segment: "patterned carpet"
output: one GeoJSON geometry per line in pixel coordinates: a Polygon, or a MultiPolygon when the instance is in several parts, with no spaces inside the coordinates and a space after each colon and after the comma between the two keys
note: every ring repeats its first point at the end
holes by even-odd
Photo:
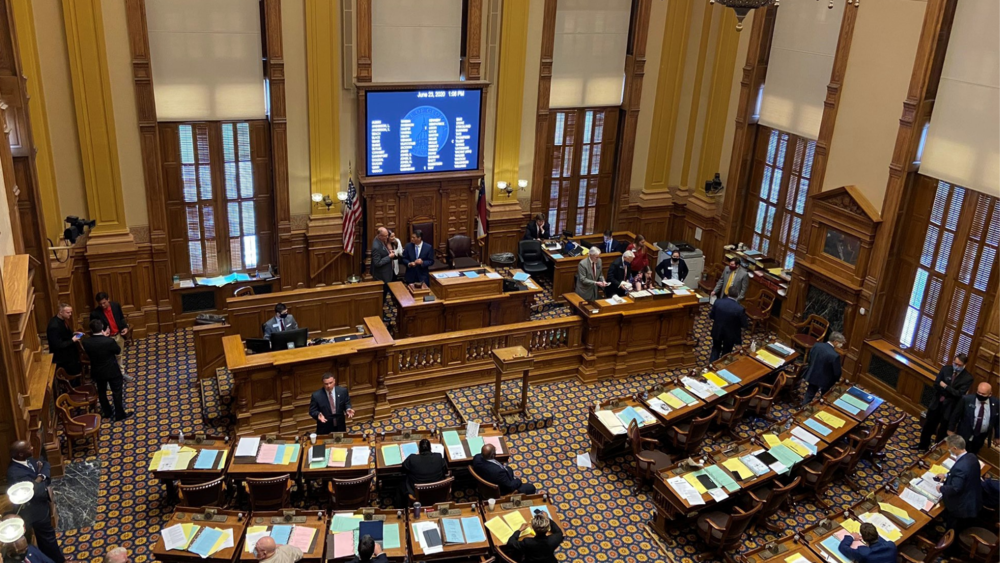
{"type": "MultiPolygon", "coordinates": [[[[679,532],[669,553],[663,553],[644,527],[654,507],[647,490],[635,495],[628,467],[632,459],[624,456],[608,460],[603,469],[585,470],[576,467],[576,456],[590,449],[586,433],[586,403],[626,395],[647,387],[667,374],[657,373],[586,386],[573,379],[532,386],[531,398],[534,405],[555,417],[552,427],[516,433],[509,437],[513,452],[511,462],[520,476],[551,495],[567,525],[566,540],[557,557],[562,561],[667,561],[690,562],[702,548],[692,532],[679,532]]],[[[173,508],[165,504],[162,486],[151,478],[146,469],[149,457],[171,432],[204,430],[190,330],[148,337],[129,350],[126,361],[137,382],[126,385],[126,405],[137,414],[129,421],[105,426],[99,445],[100,471],[96,519],[92,526],[60,532],[60,539],[69,560],[99,562],[109,546],[122,545],[130,550],[135,563],[151,561],[158,530],[173,508]]],[[[395,411],[390,420],[360,425],[374,430],[459,424],[457,412],[445,401],[395,411]]],[[[903,439],[911,441],[918,431],[918,420],[910,417],[888,446],[889,475],[914,460],[914,453],[903,446],[903,439]]],[[[820,520],[822,512],[811,503],[799,503],[784,519],[791,531],[820,520]]],[[[841,510],[863,498],[837,480],[824,499],[841,510]]],[[[884,478],[864,461],[856,477],[863,491],[882,485],[884,478]]],[[[697,350],[700,363],[706,361],[709,350],[707,311],[698,321],[696,331],[702,341],[697,350]]],[[[752,549],[776,537],[761,529],[748,534],[743,549],[752,549]]],[[[748,419],[738,428],[740,436],[747,436],[764,427],[764,422],[748,419]]],[[[72,461],[95,460],[95,452],[81,447],[72,461]]],[[[456,500],[475,499],[475,492],[460,487],[455,493],[456,500]]],[[[899,410],[887,403],[877,414],[882,417],[897,416],[899,410]]],[[[566,314],[565,308],[545,305],[544,316],[566,314]]],[[[214,421],[224,430],[225,415],[214,421]]],[[[217,405],[221,416],[225,405],[217,405]]]]}

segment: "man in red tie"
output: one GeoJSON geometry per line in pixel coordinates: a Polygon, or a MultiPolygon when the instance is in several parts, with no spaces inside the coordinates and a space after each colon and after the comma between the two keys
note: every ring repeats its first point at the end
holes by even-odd
{"type": "Polygon", "coordinates": [[[333,373],[327,372],[322,375],[323,388],[313,393],[310,403],[309,415],[317,421],[316,434],[328,434],[334,432],[346,432],[346,419],[352,419],[355,413],[351,405],[348,389],[336,385],[336,377],[333,373]]]}
{"type": "Polygon", "coordinates": [[[975,393],[964,396],[958,406],[954,409],[949,427],[948,435],[958,434],[966,440],[967,451],[978,454],[983,445],[992,445],[1000,439],[1000,401],[992,393],[991,385],[986,382],[980,382],[975,393]]]}

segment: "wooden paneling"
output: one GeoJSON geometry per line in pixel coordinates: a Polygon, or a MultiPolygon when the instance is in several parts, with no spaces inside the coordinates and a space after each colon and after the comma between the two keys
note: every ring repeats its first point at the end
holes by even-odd
{"type": "Polygon", "coordinates": [[[473,81],[480,80],[482,61],[481,57],[482,43],[481,36],[482,26],[483,0],[467,0],[467,8],[466,27],[464,41],[466,47],[463,62],[463,74],[466,80],[473,81]]]}
{"type": "Polygon", "coordinates": [[[232,326],[227,324],[198,325],[192,328],[198,379],[215,378],[218,368],[225,367],[225,355],[222,338],[233,333],[232,326]]]}
{"type": "Polygon", "coordinates": [[[629,202],[633,159],[635,150],[635,139],[638,122],[646,58],[646,47],[652,0],[633,0],[629,38],[625,62],[625,78],[619,135],[618,150],[612,202],[613,210],[623,210],[629,207],[629,202]]]}
{"type": "Polygon", "coordinates": [[[534,164],[532,173],[530,215],[543,211],[544,206],[543,201],[547,193],[545,177],[551,172],[545,169],[546,155],[551,152],[549,146],[551,142],[549,128],[550,113],[549,108],[551,85],[557,3],[557,0],[544,0],[540,63],[536,115],[535,143],[533,160],[534,164]]]}
{"type": "Polygon", "coordinates": [[[365,282],[356,284],[305,289],[242,297],[232,297],[227,300],[229,322],[233,327],[232,334],[238,334],[244,339],[262,337],[262,324],[274,316],[274,306],[279,303],[284,303],[295,318],[299,327],[310,329],[310,338],[331,336],[356,332],[356,326],[361,325],[365,317],[381,316],[383,292],[381,282],[365,282]]]}

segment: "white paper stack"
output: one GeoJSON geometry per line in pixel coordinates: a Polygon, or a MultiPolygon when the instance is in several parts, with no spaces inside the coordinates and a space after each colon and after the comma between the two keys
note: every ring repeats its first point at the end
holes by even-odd
{"type": "Polygon", "coordinates": [[[443,545],[439,545],[434,547],[429,547],[426,542],[424,535],[424,532],[428,530],[437,528],[437,523],[434,521],[425,521],[421,522],[416,522],[411,524],[414,535],[417,539],[422,549],[425,554],[433,554],[443,551],[443,545]]]}
{"type": "Polygon", "coordinates": [[[431,447],[432,452],[437,453],[443,455],[441,456],[445,455],[445,446],[439,443],[433,443],[432,442],[431,447]]]}
{"type": "Polygon", "coordinates": [[[682,377],[681,380],[685,387],[701,399],[707,399],[707,398],[715,395],[711,388],[705,383],[697,381],[689,377],[682,377]]]}
{"type": "Polygon", "coordinates": [[[457,445],[447,446],[448,451],[452,459],[463,459],[467,457],[465,453],[465,449],[463,445],[459,444],[457,445]]]}
{"type": "Polygon", "coordinates": [[[237,457],[251,456],[256,457],[258,452],[260,441],[260,437],[243,437],[239,440],[234,456],[237,457]]]}
{"type": "Polygon", "coordinates": [[[627,430],[625,427],[613,412],[609,410],[602,410],[595,412],[598,418],[606,428],[614,434],[625,434],[627,430]]]}
{"type": "Polygon", "coordinates": [[[178,524],[176,525],[161,529],[160,532],[164,542],[164,547],[167,551],[175,549],[183,549],[187,543],[187,539],[182,526],[178,524]]]}
{"type": "Polygon", "coordinates": [[[351,452],[351,466],[355,467],[360,466],[368,465],[370,456],[370,446],[353,446],[351,452]]]}
{"type": "Polygon", "coordinates": [[[659,399],[654,397],[655,398],[650,398],[647,402],[651,408],[663,415],[668,415],[673,411],[666,403],[659,399]]]}
{"type": "Polygon", "coordinates": [[[688,504],[693,506],[698,505],[703,505],[704,502],[701,496],[696,489],[681,476],[677,476],[667,480],[668,483],[675,492],[685,500],[688,504]]]}
{"type": "Polygon", "coordinates": [[[810,432],[803,428],[798,426],[792,429],[791,434],[795,437],[814,446],[820,441],[820,438],[815,436],[810,432]]]}

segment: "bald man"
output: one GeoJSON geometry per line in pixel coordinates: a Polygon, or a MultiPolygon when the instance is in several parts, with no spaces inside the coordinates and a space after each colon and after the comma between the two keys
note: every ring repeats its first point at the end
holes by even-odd
{"type": "Polygon", "coordinates": [[[297,547],[286,545],[277,545],[272,537],[266,536],[258,540],[253,551],[254,555],[259,562],[276,563],[294,563],[302,559],[303,555],[302,551],[297,547]]]}
{"type": "Polygon", "coordinates": [[[8,563],[53,563],[53,561],[36,547],[28,543],[26,538],[24,536],[8,544],[4,544],[3,551],[3,562],[8,563]]]}
{"type": "Polygon", "coordinates": [[[131,560],[127,550],[123,547],[113,547],[115,548],[109,549],[104,559],[104,563],[131,563],[131,560]]]}
{"type": "Polygon", "coordinates": [[[34,496],[20,508],[19,514],[26,526],[34,533],[37,544],[41,551],[55,563],[64,563],[65,559],[59,546],[51,520],[51,497],[49,489],[51,483],[49,463],[32,457],[32,447],[25,441],[18,441],[13,443],[10,449],[11,462],[7,470],[7,486],[23,482],[32,482],[34,490],[34,496]]]}
{"type": "Polygon", "coordinates": [[[499,487],[501,495],[506,495],[516,492],[523,494],[535,494],[537,489],[534,485],[523,483],[519,478],[515,477],[512,469],[504,465],[495,459],[495,446],[487,444],[481,448],[481,453],[474,456],[472,463],[472,468],[479,477],[499,487]]]}
{"type": "Polygon", "coordinates": [[[985,381],[978,385],[975,393],[964,396],[953,411],[949,428],[948,435],[958,434],[965,439],[967,446],[967,451],[977,455],[984,444],[993,445],[1000,437],[1000,402],[992,393],[991,385],[985,381]]]}

